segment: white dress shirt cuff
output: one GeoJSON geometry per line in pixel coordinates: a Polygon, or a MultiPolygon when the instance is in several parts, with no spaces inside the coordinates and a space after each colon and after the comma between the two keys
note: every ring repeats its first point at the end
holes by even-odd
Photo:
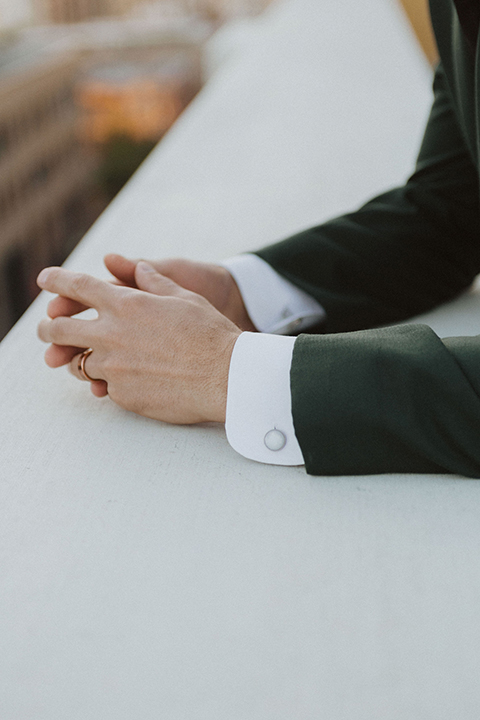
{"type": "Polygon", "coordinates": [[[250,459],[268,464],[291,465],[304,465],[303,455],[295,435],[291,408],[290,371],[295,338],[264,334],[245,332],[239,336],[232,354],[229,373],[226,418],[226,432],[229,443],[237,452],[250,459]]]}
{"type": "Polygon", "coordinates": [[[297,334],[322,321],[325,317],[325,312],[322,306],[309,295],[281,276],[266,262],[254,254],[246,253],[226,260],[221,263],[230,273],[236,281],[249,315],[256,328],[263,333],[287,335],[293,333],[297,334]]]}

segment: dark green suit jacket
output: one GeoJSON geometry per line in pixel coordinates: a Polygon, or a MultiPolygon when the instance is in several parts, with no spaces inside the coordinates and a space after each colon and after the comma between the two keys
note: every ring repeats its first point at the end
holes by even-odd
{"type": "Polygon", "coordinates": [[[419,314],[455,297],[470,285],[480,269],[479,141],[480,135],[480,53],[474,52],[463,36],[452,0],[431,0],[431,13],[441,59],[434,81],[435,99],[414,174],[405,185],[377,197],[356,212],[325,223],[258,252],[278,272],[317,299],[327,311],[326,334],[300,335],[295,345],[291,376],[294,425],[309,473],[334,475],[394,472],[457,473],[480,478],[480,336],[441,339],[427,326],[417,325],[377,328],[419,314]]]}

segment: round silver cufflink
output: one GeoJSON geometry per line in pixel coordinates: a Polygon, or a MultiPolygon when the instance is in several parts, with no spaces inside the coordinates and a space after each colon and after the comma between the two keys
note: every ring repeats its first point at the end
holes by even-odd
{"type": "Polygon", "coordinates": [[[275,452],[279,451],[285,447],[287,441],[284,433],[277,429],[273,429],[267,433],[264,438],[264,443],[267,448],[268,449],[275,452]]]}

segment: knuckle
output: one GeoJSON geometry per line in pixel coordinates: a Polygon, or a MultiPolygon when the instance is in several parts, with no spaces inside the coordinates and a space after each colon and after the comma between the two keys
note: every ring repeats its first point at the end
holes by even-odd
{"type": "Polygon", "coordinates": [[[134,291],[130,288],[119,288],[119,292],[117,292],[116,297],[115,304],[115,308],[118,314],[122,316],[127,314],[132,311],[138,301],[138,297],[141,294],[137,291],[134,291]]]}
{"type": "Polygon", "coordinates": [[[78,295],[83,295],[88,289],[89,282],[88,281],[88,276],[83,274],[77,273],[73,275],[71,282],[71,287],[74,293],[78,295]]]}
{"type": "Polygon", "coordinates": [[[115,302],[112,313],[115,318],[115,316],[124,317],[128,313],[126,297],[119,292],[116,296],[115,302]]]}
{"type": "Polygon", "coordinates": [[[108,393],[110,398],[119,406],[125,410],[140,415],[145,415],[146,403],[143,396],[128,386],[125,382],[124,378],[106,375],[108,386],[108,393]]]}
{"type": "Polygon", "coordinates": [[[67,331],[67,324],[64,317],[54,318],[54,319],[50,321],[49,334],[50,339],[54,342],[59,345],[64,345],[65,343],[67,331]]]}
{"type": "Polygon", "coordinates": [[[142,308],[145,306],[147,297],[145,293],[137,290],[132,292],[125,296],[124,301],[126,306],[130,308],[142,308]]]}
{"type": "Polygon", "coordinates": [[[117,353],[113,352],[109,352],[103,359],[102,366],[103,370],[103,374],[108,381],[117,381],[121,380],[123,374],[124,368],[122,363],[117,353]]]}
{"type": "Polygon", "coordinates": [[[147,293],[137,291],[126,296],[124,300],[123,311],[125,315],[135,316],[136,315],[142,315],[147,309],[150,304],[151,299],[147,293]]]}
{"type": "Polygon", "coordinates": [[[51,320],[49,331],[50,338],[56,343],[62,345],[65,338],[66,329],[65,324],[62,318],[58,318],[51,320]]]}
{"type": "Polygon", "coordinates": [[[211,307],[211,304],[204,296],[196,294],[192,294],[190,297],[191,301],[198,306],[203,308],[207,308],[211,307]]]}
{"type": "Polygon", "coordinates": [[[186,261],[180,258],[170,258],[158,261],[153,264],[158,273],[164,276],[173,278],[180,273],[181,273],[185,266],[188,261],[186,261]]]}

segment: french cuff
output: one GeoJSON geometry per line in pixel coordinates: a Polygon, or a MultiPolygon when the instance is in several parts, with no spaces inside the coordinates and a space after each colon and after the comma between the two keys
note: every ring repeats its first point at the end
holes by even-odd
{"type": "Polygon", "coordinates": [[[254,254],[247,253],[224,260],[221,265],[227,269],[233,277],[239,289],[251,320],[257,329],[263,333],[287,335],[293,333],[297,334],[319,323],[325,319],[325,312],[322,306],[313,298],[277,273],[269,264],[254,254]]]}
{"type": "Polygon", "coordinates": [[[227,438],[232,448],[245,457],[262,463],[284,465],[304,465],[304,460],[300,447],[295,435],[291,406],[290,371],[294,344],[297,338],[255,333],[243,332],[237,340],[231,358],[229,373],[226,414],[226,430],[227,438]]]}

